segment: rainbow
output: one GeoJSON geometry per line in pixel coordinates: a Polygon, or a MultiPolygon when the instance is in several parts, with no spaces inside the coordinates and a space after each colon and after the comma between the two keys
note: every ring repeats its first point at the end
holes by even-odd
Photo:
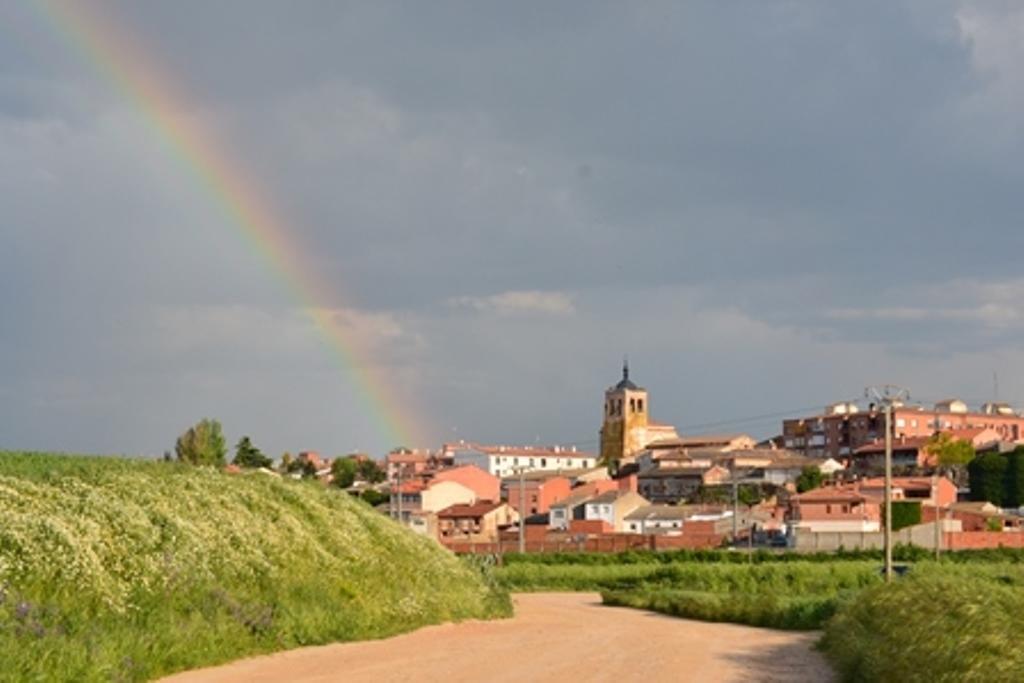
{"type": "Polygon", "coordinates": [[[367,414],[381,438],[389,439],[391,445],[411,445],[422,433],[417,419],[387,387],[394,385],[372,367],[371,357],[362,340],[341,328],[337,315],[325,303],[338,300],[336,291],[304,264],[304,255],[288,232],[285,222],[268,199],[268,193],[253,180],[217,139],[194,118],[186,115],[188,100],[182,87],[147,54],[126,29],[89,0],[39,0],[33,5],[64,41],[89,60],[95,71],[111,83],[136,108],[147,125],[181,166],[194,178],[197,185],[218,206],[229,223],[262,258],[265,264],[278,276],[299,307],[307,313],[341,371],[364,401],[367,414]]]}

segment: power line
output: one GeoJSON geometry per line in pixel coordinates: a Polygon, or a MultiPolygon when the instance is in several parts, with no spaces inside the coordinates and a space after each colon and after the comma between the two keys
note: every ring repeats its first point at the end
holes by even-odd
{"type": "MultiPolygon", "coordinates": [[[[676,427],[677,431],[687,431],[736,424],[741,424],[786,417],[812,412],[816,414],[821,413],[821,403],[813,406],[793,409],[758,415],[687,425],[676,427]]],[[[599,443],[599,439],[588,438],[576,440],[562,440],[555,442],[560,444],[583,445],[594,445],[599,443]]]]}

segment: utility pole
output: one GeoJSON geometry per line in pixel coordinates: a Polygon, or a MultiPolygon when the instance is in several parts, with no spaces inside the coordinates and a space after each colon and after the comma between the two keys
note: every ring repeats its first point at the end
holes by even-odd
{"type": "Polygon", "coordinates": [[[884,552],[885,560],[884,567],[885,579],[887,583],[892,581],[893,569],[892,548],[892,417],[894,403],[901,403],[909,398],[909,390],[893,385],[884,385],[879,387],[868,387],[865,391],[866,397],[872,397],[883,406],[885,417],[885,468],[884,491],[884,552]]]}
{"type": "MultiPolygon", "coordinates": [[[[735,469],[731,469],[730,474],[732,489],[732,506],[733,510],[732,519],[732,542],[735,547],[737,541],[739,520],[738,519],[738,486],[742,483],[753,483],[757,484],[762,483],[761,480],[755,479],[745,476],[739,477],[735,469]]],[[[752,536],[752,528],[747,531],[752,536]]],[[[749,475],[749,470],[742,474],[749,475]]],[[[752,545],[748,542],[748,546],[752,545]]]]}
{"type": "Polygon", "coordinates": [[[935,511],[934,522],[935,531],[934,536],[934,543],[935,559],[937,562],[940,558],[941,539],[940,524],[940,511],[938,494],[939,482],[939,477],[938,468],[936,468],[936,473],[932,475],[932,497],[935,511]]]}
{"type": "Polygon", "coordinates": [[[518,536],[518,551],[521,555],[525,553],[525,520],[526,516],[525,485],[525,468],[520,468],[519,473],[519,488],[520,508],[518,536]]]}
{"type": "Polygon", "coordinates": [[[403,523],[402,512],[402,482],[403,466],[400,462],[397,469],[397,515],[399,523],[403,523]]]}

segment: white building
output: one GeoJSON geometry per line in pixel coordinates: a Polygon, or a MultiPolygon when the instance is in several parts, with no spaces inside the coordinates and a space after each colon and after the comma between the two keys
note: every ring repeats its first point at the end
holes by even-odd
{"type": "Polygon", "coordinates": [[[512,476],[521,471],[561,471],[594,468],[597,464],[597,458],[595,454],[577,451],[574,447],[553,446],[549,447],[519,446],[488,446],[473,444],[447,444],[444,450],[446,455],[450,455],[455,465],[474,465],[500,478],[512,476]]]}

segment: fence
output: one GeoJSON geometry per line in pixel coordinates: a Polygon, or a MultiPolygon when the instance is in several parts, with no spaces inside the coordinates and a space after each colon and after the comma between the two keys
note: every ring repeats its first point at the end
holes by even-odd
{"type": "MultiPolygon", "coordinates": [[[[879,532],[805,532],[797,531],[793,548],[801,552],[833,551],[843,548],[848,550],[859,549],[879,549],[883,547],[883,534],[879,532]]],[[[977,549],[1005,547],[1018,548],[1024,547],[1024,533],[1013,531],[948,531],[948,527],[956,521],[947,520],[942,523],[946,530],[942,531],[940,548],[948,550],[977,549]]],[[[935,549],[935,524],[930,522],[905,528],[893,533],[893,543],[935,549]]]]}
{"type": "MultiPolygon", "coordinates": [[[[724,536],[711,534],[676,535],[606,534],[577,540],[571,539],[558,539],[526,540],[524,547],[527,553],[579,552],[599,552],[610,553],[640,550],[694,549],[718,547],[722,544],[724,536]]],[[[499,542],[482,543],[459,541],[447,541],[443,544],[457,554],[498,554],[518,552],[519,545],[517,540],[503,540],[499,542]]]]}

